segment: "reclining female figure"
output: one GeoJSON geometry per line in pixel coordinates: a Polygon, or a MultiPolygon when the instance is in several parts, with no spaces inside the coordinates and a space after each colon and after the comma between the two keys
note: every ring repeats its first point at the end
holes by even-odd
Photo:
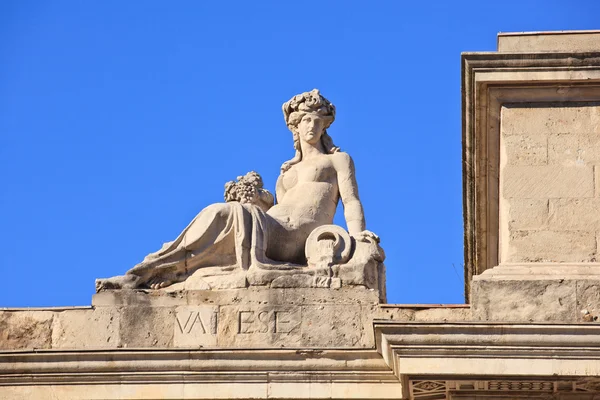
{"type": "Polygon", "coordinates": [[[186,279],[201,268],[219,267],[222,273],[259,268],[284,270],[306,268],[305,244],[308,237],[315,228],[332,223],[338,202],[341,198],[349,234],[359,241],[378,241],[377,236],[366,230],[363,208],[359,198],[353,161],[349,155],[336,148],[326,130],[335,119],[335,107],[315,89],[295,96],[283,105],[285,121],[294,138],[295,157],[283,164],[276,186],[277,204],[273,205],[273,196],[265,190],[257,187],[249,201],[221,203],[210,205],[201,211],[175,241],[167,243],[157,252],[151,254],[124,275],[97,281],[97,290],[121,288],[161,288],[186,279]]]}

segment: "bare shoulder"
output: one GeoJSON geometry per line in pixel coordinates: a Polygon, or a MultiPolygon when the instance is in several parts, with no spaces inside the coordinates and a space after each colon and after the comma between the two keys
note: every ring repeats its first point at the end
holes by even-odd
{"type": "Polygon", "coordinates": [[[332,159],[334,164],[336,168],[354,168],[353,161],[351,157],[348,153],[339,151],[335,153],[331,154],[332,159]]]}

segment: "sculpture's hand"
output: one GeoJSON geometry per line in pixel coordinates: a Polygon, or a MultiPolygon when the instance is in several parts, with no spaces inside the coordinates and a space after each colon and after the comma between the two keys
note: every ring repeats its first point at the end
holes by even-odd
{"type": "Polygon", "coordinates": [[[381,241],[380,240],[379,236],[372,232],[368,230],[364,230],[362,231],[351,235],[356,241],[367,242],[379,243],[381,241]]]}
{"type": "Polygon", "coordinates": [[[284,162],[281,167],[281,174],[285,173],[287,171],[291,168],[292,165],[288,162],[284,162]]]}
{"type": "Polygon", "coordinates": [[[256,204],[261,206],[261,208],[267,207],[268,210],[273,204],[273,196],[263,188],[263,183],[262,179],[258,173],[252,171],[243,176],[238,176],[236,181],[231,181],[226,183],[224,197],[226,202],[234,201],[247,204],[256,204]]]}
{"type": "Polygon", "coordinates": [[[274,205],[274,198],[273,194],[268,191],[268,190],[260,188],[257,192],[257,200],[264,205],[263,208],[267,207],[266,208],[267,211],[270,208],[274,205]]]}
{"type": "Polygon", "coordinates": [[[244,203],[256,205],[266,212],[274,205],[274,198],[272,194],[268,190],[260,188],[253,188],[253,190],[250,190],[241,198],[240,203],[244,204],[244,203]]]}

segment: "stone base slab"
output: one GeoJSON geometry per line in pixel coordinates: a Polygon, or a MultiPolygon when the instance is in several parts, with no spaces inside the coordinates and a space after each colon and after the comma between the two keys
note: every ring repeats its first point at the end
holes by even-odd
{"type": "Polygon", "coordinates": [[[571,264],[561,263],[532,263],[528,264],[503,264],[474,277],[471,289],[472,316],[474,320],[485,321],[567,322],[598,322],[600,315],[600,263],[571,264]]]}
{"type": "Polygon", "coordinates": [[[236,290],[172,292],[131,290],[107,291],[94,295],[91,308],[59,310],[0,310],[0,349],[103,349],[126,348],[303,348],[307,347],[328,348],[373,348],[374,344],[372,324],[379,302],[377,291],[361,288],[332,290],[328,289],[262,289],[249,288],[236,290]]]}

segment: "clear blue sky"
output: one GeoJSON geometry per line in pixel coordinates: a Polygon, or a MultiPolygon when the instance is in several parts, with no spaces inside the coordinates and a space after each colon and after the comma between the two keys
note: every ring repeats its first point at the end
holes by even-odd
{"type": "MultiPolygon", "coordinates": [[[[354,157],[368,228],[381,236],[386,258],[389,303],[463,303],[463,230],[462,225],[460,52],[496,50],[496,32],[600,28],[600,0],[575,0],[304,2],[272,1],[1,1],[0,5],[0,306],[90,305],[95,278],[121,274],[176,235],[205,206],[222,200],[224,183],[252,169],[259,172],[272,192],[281,163],[293,155],[292,138],[282,119],[281,104],[297,93],[317,88],[338,107],[338,118],[329,131],[337,145],[354,157]]],[[[339,212],[336,221],[344,223],[339,212]]]]}

